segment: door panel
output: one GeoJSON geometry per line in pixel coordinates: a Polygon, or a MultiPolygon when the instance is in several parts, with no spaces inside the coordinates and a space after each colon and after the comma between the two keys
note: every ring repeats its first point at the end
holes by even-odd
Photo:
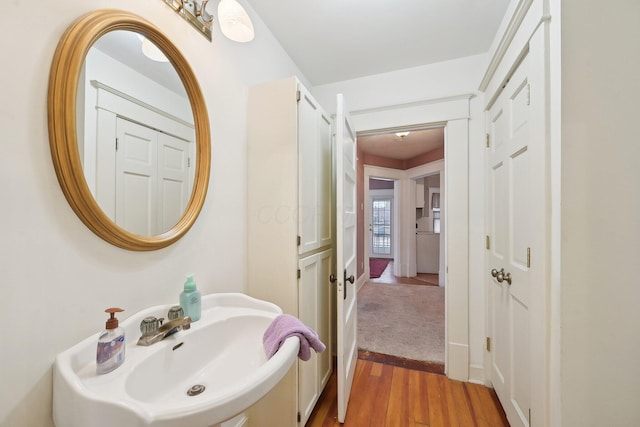
{"type": "Polygon", "coordinates": [[[491,143],[487,156],[488,199],[487,204],[488,230],[491,243],[487,258],[487,271],[496,270],[486,276],[490,299],[491,371],[491,379],[511,426],[528,426],[531,397],[530,384],[531,361],[529,296],[530,288],[528,257],[532,243],[531,202],[531,185],[529,117],[530,113],[529,98],[528,62],[526,56],[513,74],[489,112],[491,143]]]}
{"type": "MultiPolygon", "coordinates": [[[[320,268],[318,255],[313,255],[299,260],[300,277],[299,281],[298,298],[299,318],[306,325],[315,330],[317,329],[318,323],[318,318],[319,270],[320,268]]],[[[319,356],[316,352],[312,351],[310,360],[303,362],[298,362],[298,372],[299,378],[298,397],[299,401],[298,405],[301,416],[301,421],[305,423],[311,413],[319,395],[319,386],[318,382],[320,378],[317,369],[319,356]]]]}
{"type": "Polygon", "coordinates": [[[298,197],[299,201],[298,214],[299,233],[301,240],[298,250],[298,254],[303,254],[320,247],[320,241],[318,220],[319,198],[318,192],[322,183],[317,182],[320,176],[318,172],[320,144],[318,138],[318,107],[315,102],[305,90],[299,88],[302,97],[298,103],[298,132],[299,180],[298,197]]]}
{"type": "Polygon", "coordinates": [[[189,188],[189,146],[188,142],[164,133],[158,133],[158,209],[158,232],[163,232],[169,230],[178,222],[185,210],[190,195],[189,188]]]}
{"type": "Polygon", "coordinates": [[[335,136],[336,150],[336,186],[337,216],[336,220],[337,272],[338,281],[337,286],[337,327],[338,397],[338,421],[342,423],[345,419],[354,375],[357,356],[356,334],[357,326],[357,298],[355,290],[356,264],[356,166],[355,162],[356,136],[345,108],[343,97],[340,93],[337,98],[336,132],[335,136]]]}
{"type": "Polygon", "coordinates": [[[490,193],[492,193],[490,214],[491,222],[491,233],[493,242],[492,247],[492,255],[501,261],[505,258],[507,250],[506,229],[502,226],[506,221],[506,211],[504,208],[507,202],[506,185],[506,169],[503,162],[499,161],[496,165],[493,165],[490,174],[491,180],[490,193]]]}
{"type": "Polygon", "coordinates": [[[331,317],[332,311],[330,275],[333,270],[333,249],[324,251],[299,260],[300,277],[298,284],[298,297],[299,317],[302,322],[317,332],[321,341],[327,345],[327,349],[321,353],[311,352],[311,360],[298,363],[298,405],[301,417],[299,425],[304,425],[310,416],[319,397],[331,376],[333,366],[332,362],[331,333],[332,324],[331,317]]]}
{"type": "Polygon", "coordinates": [[[331,347],[333,322],[332,317],[333,309],[330,277],[334,270],[334,263],[333,250],[330,249],[319,254],[319,292],[317,304],[319,308],[318,319],[317,332],[322,342],[326,344],[327,349],[318,355],[319,359],[319,376],[321,384],[320,390],[322,390],[327,383],[333,370],[333,352],[331,347]]]}
{"type": "Polygon", "coordinates": [[[332,191],[333,179],[332,125],[331,120],[322,113],[319,118],[319,161],[320,187],[318,205],[318,209],[320,232],[320,248],[332,244],[334,231],[332,221],[334,208],[333,203],[333,195],[332,191]]]}
{"type": "Polygon", "coordinates": [[[123,119],[117,119],[116,126],[117,147],[116,156],[116,213],[115,222],[119,225],[133,233],[143,235],[156,235],[156,208],[157,200],[156,196],[157,174],[157,131],[123,119]]]}

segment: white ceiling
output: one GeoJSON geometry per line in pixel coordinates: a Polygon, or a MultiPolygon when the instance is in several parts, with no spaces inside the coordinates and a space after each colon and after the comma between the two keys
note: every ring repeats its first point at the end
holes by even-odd
{"type": "MultiPolygon", "coordinates": [[[[246,0],[260,16],[313,86],[464,57],[488,52],[510,0],[246,0]]],[[[405,160],[444,145],[444,132],[441,128],[413,132],[401,141],[394,133],[358,137],[358,143],[365,152],[380,156],[405,160]]]]}
{"type": "Polygon", "coordinates": [[[358,136],[357,143],[365,153],[388,158],[403,160],[410,159],[424,153],[440,148],[444,145],[444,127],[410,131],[410,134],[404,137],[399,137],[392,133],[358,136]]]}
{"type": "Polygon", "coordinates": [[[488,51],[510,0],[246,0],[260,16],[313,86],[484,53],[488,51]]]}
{"type": "Polygon", "coordinates": [[[170,62],[157,62],[150,59],[143,54],[141,48],[142,40],[136,32],[121,30],[108,32],[96,41],[92,47],[101,51],[107,55],[135,70],[168,89],[181,96],[188,98],[185,88],[179,76],[170,62]]]}

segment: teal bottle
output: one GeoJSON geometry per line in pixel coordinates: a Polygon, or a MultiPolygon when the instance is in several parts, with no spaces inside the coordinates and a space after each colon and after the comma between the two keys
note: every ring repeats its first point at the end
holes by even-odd
{"type": "Polygon", "coordinates": [[[187,274],[184,289],[180,296],[180,306],[182,307],[185,316],[190,316],[193,322],[198,321],[201,316],[201,293],[197,289],[193,274],[187,274]]]}

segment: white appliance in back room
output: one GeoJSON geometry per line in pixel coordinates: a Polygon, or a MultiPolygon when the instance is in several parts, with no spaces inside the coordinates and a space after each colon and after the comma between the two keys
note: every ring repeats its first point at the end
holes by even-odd
{"type": "Polygon", "coordinates": [[[428,182],[434,178],[439,185],[439,177],[431,177],[417,183],[416,239],[416,243],[417,273],[439,274],[440,230],[440,189],[434,186],[430,186],[428,182]]]}
{"type": "Polygon", "coordinates": [[[439,242],[440,238],[440,234],[429,231],[426,225],[430,219],[429,217],[421,217],[416,221],[417,225],[416,238],[417,273],[439,274],[439,250],[440,246],[439,242]]]}

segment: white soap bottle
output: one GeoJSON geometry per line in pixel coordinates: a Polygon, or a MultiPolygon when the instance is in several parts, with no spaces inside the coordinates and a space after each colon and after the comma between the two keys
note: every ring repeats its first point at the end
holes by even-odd
{"type": "Polygon", "coordinates": [[[97,367],[96,374],[104,374],[112,371],[118,367],[124,362],[125,356],[125,332],[123,328],[119,327],[118,319],[114,317],[116,313],[124,311],[119,308],[111,308],[104,310],[111,315],[106,324],[106,329],[100,334],[97,346],[96,361],[97,367]]]}

